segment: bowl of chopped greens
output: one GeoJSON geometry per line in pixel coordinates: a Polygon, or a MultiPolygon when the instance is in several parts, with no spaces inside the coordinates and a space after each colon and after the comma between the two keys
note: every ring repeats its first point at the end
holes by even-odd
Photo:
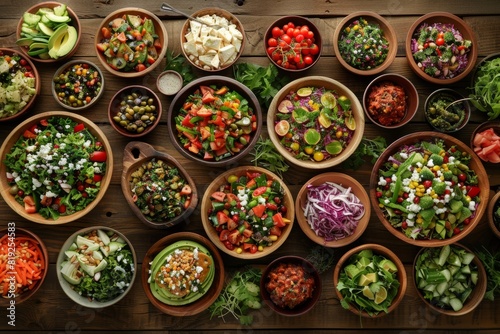
{"type": "Polygon", "coordinates": [[[254,93],[243,84],[232,78],[214,75],[200,78],[189,83],[175,96],[168,110],[168,133],[173,146],[186,158],[209,167],[223,167],[233,164],[248,155],[259,138],[262,128],[262,113],[260,105],[254,93]]]}
{"type": "Polygon", "coordinates": [[[196,186],[189,174],[175,158],[168,154],[158,150],[145,142],[131,141],[124,148],[122,178],[121,186],[123,193],[132,210],[141,221],[150,227],[161,229],[171,227],[183,222],[187,222],[188,218],[194,211],[198,202],[198,198],[196,186]]]}
{"type": "Polygon", "coordinates": [[[76,303],[88,308],[101,308],[110,306],[122,300],[132,288],[137,272],[137,260],[135,251],[132,245],[125,235],[113,228],[101,226],[94,226],[81,229],[72,234],[63,244],[56,261],[57,278],[62,289],[68,297],[76,303]]]}
{"type": "Polygon", "coordinates": [[[436,312],[450,316],[461,316],[471,312],[482,302],[487,289],[488,278],[484,266],[479,257],[466,247],[457,243],[440,247],[422,248],[415,257],[413,268],[414,284],[419,296],[427,306],[436,312]]]}
{"type": "Polygon", "coordinates": [[[362,317],[373,318],[381,317],[395,310],[403,299],[407,288],[407,277],[404,265],[395,253],[386,247],[378,244],[363,244],[347,251],[338,261],[334,270],[333,279],[336,293],[340,300],[341,306],[362,317]]]}
{"type": "Polygon", "coordinates": [[[374,75],[382,72],[390,66],[396,57],[397,51],[397,36],[391,24],[383,17],[375,12],[367,11],[361,11],[352,13],[344,18],[337,26],[334,33],[333,42],[334,50],[338,61],[344,68],[353,73],[359,75],[374,75]]]}
{"type": "Polygon", "coordinates": [[[500,53],[494,53],[482,59],[478,64],[472,73],[471,86],[471,93],[469,96],[474,107],[480,111],[486,113],[490,120],[497,119],[500,115],[500,96],[498,86],[500,83],[500,59],[500,53]]]}
{"type": "Polygon", "coordinates": [[[412,70],[421,78],[434,84],[447,85],[457,82],[465,78],[474,68],[478,53],[478,49],[477,40],[473,31],[469,25],[463,20],[457,16],[447,12],[432,12],[422,16],[415,21],[410,28],[407,35],[405,44],[406,56],[408,63],[412,70]]]}
{"type": "Polygon", "coordinates": [[[0,122],[4,122],[13,120],[25,115],[27,111],[31,108],[35,101],[36,97],[40,94],[41,84],[41,78],[35,66],[31,60],[13,49],[5,48],[0,48],[0,122]]]}
{"type": "Polygon", "coordinates": [[[204,311],[215,301],[221,292],[224,285],[225,273],[223,260],[216,248],[208,239],[198,234],[190,232],[178,232],[166,236],[160,239],[149,248],[144,258],[141,274],[143,288],[150,302],[160,311],[171,316],[192,316],[204,311]]]}
{"type": "Polygon", "coordinates": [[[488,222],[490,228],[496,237],[500,239],[500,192],[496,192],[489,202],[487,214],[488,222]]]}
{"type": "Polygon", "coordinates": [[[448,134],[428,131],[412,133],[393,142],[380,156],[374,165],[370,181],[370,197],[373,209],[382,223],[391,234],[407,243],[423,247],[438,247],[456,242],[471,233],[481,220],[486,210],[489,198],[489,182],[487,173],[481,161],[469,146],[448,134]]]}
{"type": "Polygon", "coordinates": [[[424,105],[424,114],[427,121],[431,126],[435,130],[446,133],[451,133],[461,130],[469,121],[471,110],[470,105],[464,96],[456,90],[448,88],[441,88],[430,94],[427,98],[424,105]]]}
{"type": "Polygon", "coordinates": [[[3,142],[0,151],[0,193],[8,205],[22,217],[35,223],[52,225],[65,224],[81,218],[94,209],[103,197],[111,181],[113,169],[113,153],[107,138],[97,125],[81,115],[64,111],[49,111],[32,116],[13,129],[3,142]]]}
{"type": "Polygon", "coordinates": [[[365,119],[363,109],[356,95],[348,88],[336,80],[321,76],[310,76],[297,79],[284,86],[274,97],[269,107],[267,115],[267,125],[269,137],[279,152],[283,155],[286,160],[299,167],[310,169],[323,169],[335,166],[347,159],[357,148],[363,136],[365,124],[365,119]]]}

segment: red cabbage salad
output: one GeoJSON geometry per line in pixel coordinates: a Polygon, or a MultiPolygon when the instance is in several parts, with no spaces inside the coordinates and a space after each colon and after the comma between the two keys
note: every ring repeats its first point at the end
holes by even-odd
{"type": "Polygon", "coordinates": [[[470,168],[471,155],[460,150],[454,145],[448,146],[440,138],[432,141],[424,141],[400,147],[398,151],[391,155],[378,172],[378,181],[376,189],[376,193],[379,203],[379,207],[393,227],[402,231],[407,237],[415,239],[446,239],[458,234],[469,224],[474,217],[480,200],[480,189],[478,185],[478,178],[474,170],[470,168]]]}
{"type": "Polygon", "coordinates": [[[468,56],[472,43],[470,40],[465,40],[460,31],[455,28],[453,24],[435,23],[431,25],[424,23],[415,31],[411,43],[411,49],[414,59],[417,63],[418,67],[427,74],[432,77],[440,79],[450,79],[462,73],[466,67],[469,61],[468,56]]]}
{"type": "Polygon", "coordinates": [[[312,230],[319,236],[324,238],[326,242],[336,240],[340,240],[353,234],[357,227],[359,220],[365,215],[365,209],[364,205],[356,195],[352,192],[350,187],[346,188],[341,185],[331,182],[326,182],[318,186],[308,185],[307,190],[307,200],[303,206],[304,214],[312,230]]]}
{"type": "Polygon", "coordinates": [[[351,107],[351,101],[346,97],[324,87],[303,87],[295,91],[291,90],[280,103],[274,120],[275,130],[283,147],[293,155],[296,159],[320,162],[339,155],[349,144],[353,136],[356,126],[351,107]]]}

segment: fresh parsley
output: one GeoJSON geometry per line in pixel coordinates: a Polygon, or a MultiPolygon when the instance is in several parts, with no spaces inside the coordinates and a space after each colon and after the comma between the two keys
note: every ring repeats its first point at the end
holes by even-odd
{"type": "Polygon", "coordinates": [[[483,246],[482,249],[476,251],[476,254],[484,265],[487,275],[487,290],[484,296],[484,299],[494,301],[496,297],[500,296],[500,251],[493,251],[491,252],[483,246]]]}
{"type": "Polygon", "coordinates": [[[378,158],[387,147],[387,143],[384,137],[379,136],[371,140],[370,138],[363,137],[358,147],[352,155],[342,163],[342,167],[346,169],[351,169],[355,170],[362,166],[365,161],[365,157],[371,158],[370,162],[375,163],[378,158]]]}
{"type": "Polygon", "coordinates": [[[252,161],[255,165],[262,167],[276,174],[281,178],[283,173],[287,171],[289,167],[284,158],[277,150],[273,143],[269,138],[265,139],[261,136],[256,143],[253,150],[250,154],[254,157],[252,161]]]}
{"type": "Polygon", "coordinates": [[[166,66],[164,70],[172,70],[178,72],[182,76],[184,85],[192,81],[196,78],[191,66],[190,66],[185,57],[179,54],[175,55],[173,51],[168,51],[167,49],[166,56],[166,66]]]}

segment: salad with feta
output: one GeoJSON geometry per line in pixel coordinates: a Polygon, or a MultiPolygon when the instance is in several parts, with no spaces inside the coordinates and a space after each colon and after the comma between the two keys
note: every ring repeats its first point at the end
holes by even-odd
{"type": "Polygon", "coordinates": [[[460,233],[475,215],[480,199],[480,189],[475,171],[470,168],[471,156],[460,150],[454,145],[447,146],[441,138],[433,141],[422,141],[415,144],[402,146],[395,154],[391,155],[378,172],[378,180],[376,192],[380,207],[386,218],[394,228],[400,229],[407,237],[415,239],[437,239],[442,240],[460,233]]]}
{"type": "Polygon", "coordinates": [[[86,208],[91,202],[95,200],[101,188],[101,181],[106,172],[107,154],[102,143],[89,130],[86,125],[66,117],[51,117],[46,119],[42,119],[25,130],[7,154],[3,162],[6,167],[6,177],[10,186],[9,192],[25,209],[27,213],[38,213],[47,219],[57,220],[61,216],[70,215],[86,208]]]}

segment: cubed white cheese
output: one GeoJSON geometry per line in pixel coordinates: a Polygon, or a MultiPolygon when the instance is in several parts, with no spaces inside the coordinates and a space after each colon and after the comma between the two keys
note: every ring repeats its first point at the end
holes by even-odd
{"type": "Polygon", "coordinates": [[[208,37],[204,38],[202,43],[204,48],[208,49],[212,49],[219,50],[221,46],[222,42],[222,39],[218,37],[210,36],[206,36],[208,37]]]}
{"type": "Polygon", "coordinates": [[[213,54],[203,54],[205,55],[200,55],[199,58],[200,63],[204,65],[208,65],[210,66],[215,55],[213,54]]]}
{"type": "Polygon", "coordinates": [[[242,32],[239,30],[238,29],[236,25],[230,25],[229,27],[229,31],[233,37],[237,39],[242,40],[243,38],[242,32]]]}
{"type": "Polygon", "coordinates": [[[229,30],[227,28],[223,27],[217,30],[218,36],[221,37],[226,44],[231,43],[233,37],[229,30]]]}
{"type": "Polygon", "coordinates": [[[192,34],[194,39],[195,39],[200,36],[200,32],[201,30],[202,24],[196,21],[192,20],[190,20],[190,30],[192,34]]]}
{"type": "Polygon", "coordinates": [[[184,50],[185,50],[187,54],[192,55],[198,56],[198,51],[197,44],[193,41],[191,41],[189,42],[184,43],[184,50]]]}
{"type": "Polygon", "coordinates": [[[229,44],[227,45],[226,45],[219,50],[220,59],[223,64],[227,62],[236,51],[234,45],[229,44]]]}

